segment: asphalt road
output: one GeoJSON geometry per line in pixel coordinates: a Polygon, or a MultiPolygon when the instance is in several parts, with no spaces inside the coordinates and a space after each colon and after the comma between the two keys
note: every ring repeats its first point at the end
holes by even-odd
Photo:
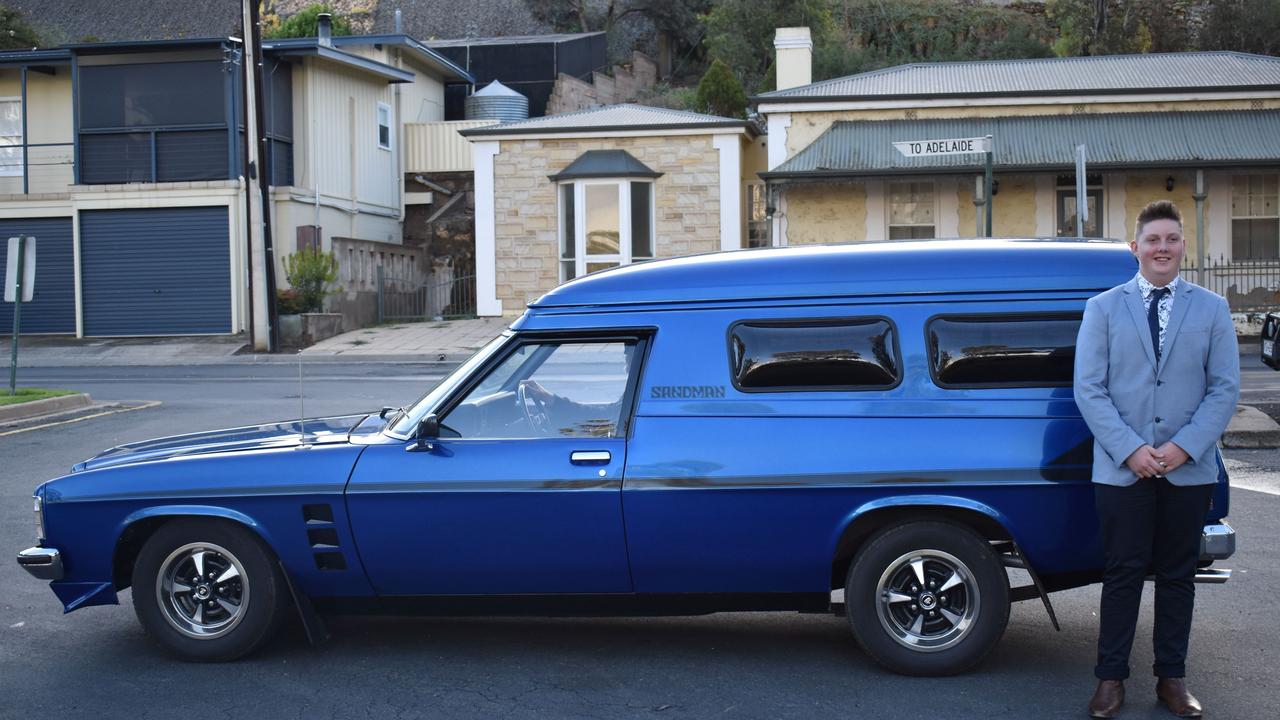
{"type": "MultiPolygon", "coordinates": [[[[298,412],[297,370],[291,365],[180,368],[23,369],[22,383],[82,388],[103,401],[162,400],[162,406],[0,437],[0,549],[10,555],[0,558],[0,718],[349,718],[353,717],[760,718],[802,717],[1080,718],[1091,691],[1098,587],[1082,588],[1052,596],[1064,630],[1053,632],[1038,602],[1015,604],[1007,633],[993,655],[976,671],[959,678],[915,679],[886,674],[858,650],[841,618],[820,615],[737,613],[688,618],[570,619],[330,618],[331,642],[317,649],[307,645],[295,621],[259,654],[233,664],[197,665],[173,661],[149,641],[136,622],[127,590],[120,606],[89,608],[64,616],[51,592],[16,566],[11,554],[32,543],[30,490],[107,446],[176,432],[293,417],[298,412]]],[[[1228,457],[1236,483],[1230,520],[1241,536],[1232,580],[1223,586],[1200,586],[1189,682],[1213,718],[1280,718],[1279,626],[1273,598],[1280,596],[1280,567],[1273,550],[1280,545],[1280,451],[1230,451],[1228,457]]],[[[412,401],[439,378],[440,369],[423,365],[316,365],[308,368],[306,414],[334,414],[412,401]]],[[[1150,678],[1150,590],[1135,649],[1126,718],[1170,718],[1155,705],[1150,678]]],[[[1272,382],[1279,374],[1246,376],[1246,384],[1272,382]]]]}

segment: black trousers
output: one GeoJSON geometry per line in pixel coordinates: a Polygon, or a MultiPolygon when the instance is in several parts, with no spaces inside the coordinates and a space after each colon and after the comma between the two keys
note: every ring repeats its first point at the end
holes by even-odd
{"type": "Polygon", "coordinates": [[[1145,575],[1155,574],[1155,615],[1153,631],[1154,673],[1157,677],[1183,678],[1194,603],[1194,578],[1204,520],[1215,485],[1175,486],[1163,478],[1147,478],[1125,487],[1094,484],[1095,498],[1102,533],[1106,559],[1100,607],[1100,624],[1096,678],[1117,680],[1129,677],[1129,658],[1134,638],[1145,575]]]}

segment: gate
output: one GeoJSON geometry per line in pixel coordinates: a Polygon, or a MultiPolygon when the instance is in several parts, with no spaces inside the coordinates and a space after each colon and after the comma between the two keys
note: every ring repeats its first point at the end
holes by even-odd
{"type": "Polygon", "coordinates": [[[378,266],[378,291],[377,302],[379,323],[476,318],[476,300],[475,275],[469,275],[441,281],[424,283],[385,273],[383,266],[378,266]]]}

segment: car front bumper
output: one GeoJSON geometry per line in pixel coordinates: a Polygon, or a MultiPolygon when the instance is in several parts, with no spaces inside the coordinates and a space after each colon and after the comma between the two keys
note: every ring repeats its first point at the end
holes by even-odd
{"type": "Polygon", "coordinates": [[[17,561],[20,566],[36,578],[44,580],[57,581],[63,578],[63,567],[62,560],[59,550],[51,548],[32,547],[18,553],[17,561]]]}

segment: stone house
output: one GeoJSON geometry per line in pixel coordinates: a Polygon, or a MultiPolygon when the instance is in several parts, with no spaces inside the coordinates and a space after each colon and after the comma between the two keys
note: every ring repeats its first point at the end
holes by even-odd
{"type": "Polygon", "coordinates": [[[650,259],[746,247],[752,231],[763,234],[763,196],[748,192],[763,164],[765,147],[754,126],[746,121],[667,109],[624,104],[461,131],[472,142],[475,172],[477,305],[479,315],[516,314],[528,303],[562,282],[592,271],[650,259]]]}
{"type": "MultiPolygon", "coordinates": [[[[893,142],[993,136],[994,142],[993,236],[1076,236],[1075,148],[1085,144],[1088,221],[1082,224],[1085,236],[1128,238],[1139,209],[1151,200],[1168,198],[1184,211],[1189,263],[1201,254],[1237,263],[1274,263],[1280,254],[1280,58],[1229,52],[1209,52],[945,63],[919,63],[810,83],[811,44],[806,28],[784,28],[777,31],[779,89],[751,98],[767,124],[768,169],[760,174],[768,185],[771,245],[781,245],[907,238],[960,237],[984,234],[983,155],[903,156],[893,142]]],[[[1247,281],[1235,290],[1248,293],[1247,281]]]]}

